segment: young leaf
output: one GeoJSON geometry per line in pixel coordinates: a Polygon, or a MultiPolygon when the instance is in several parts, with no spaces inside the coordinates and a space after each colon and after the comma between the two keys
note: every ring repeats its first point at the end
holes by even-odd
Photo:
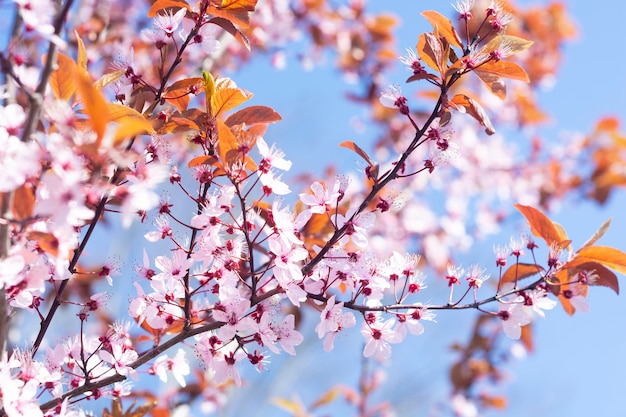
{"type": "Polygon", "coordinates": [[[373,166],[374,164],[369,157],[365,151],[352,141],[343,141],[339,146],[349,149],[353,151],[363,158],[368,164],[369,166],[373,166]]]}
{"type": "Polygon", "coordinates": [[[282,120],[280,114],[275,111],[270,107],[264,106],[250,106],[236,112],[229,116],[225,122],[226,125],[230,127],[244,123],[248,126],[261,123],[273,123],[282,120]]]}
{"type": "Polygon", "coordinates": [[[218,121],[217,125],[218,129],[218,136],[219,138],[217,148],[218,153],[223,164],[227,166],[233,163],[238,155],[238,142],[236,137],[228,126],[221,121],[218,121]]]}
{"type": "Polygon", "coordinates": [[[100,92],[93,85],[91,80],[88,75],[82,74],[77,71],[76,70],[74,76],[76,83],[77,91],[81,98],[85,108],[85,112],[89,118],[92,126],[97,135],[96,146],[99,147],[105,132],[106,126],[109,121],[107,117],[108,113],[108,104],[100,92]]]}
{"type": "Polygon", "coordinates": [[[524,69],[516,63],[511,61],[497,61],[491,60],[482,65],[474,71],[481,74],[487,73],[501,77],[518,80],[526,82],[530,82],[528,75],[524,69]]]}
{"type": "Polygon", "coordinates": [[[510,266],[505,272],[502,276],[501,281],[503,283],[511,282],[515,282],[525,278],[530,277],[539,273],[545,269],[539,265],[533,264],[519,263],[510,266]]]}
{"type": "Polygon", "coordinates": [[[50,86],[55,98],[62,100],[68,101],[76,91],[75,77],[73,76],[77,71],[76,63],[69,57],[62,53],[58,53],[57,58],[57,69],[52,72],[49,79],[50,86]]]}
{"type": "Polygon", "coordinates": [[[222,88],[220,89],[216,89],[215,93],[211,98],[211,107],[212,115],[215,117],[232,109],[238,106],[252,97],[252,94],[241,89],[237,88],[222,88]]]}
{"type": "Polygon", "coordinates": [[[600,246],[590,246],[579,249],[576,253],[574,259],[587,262],[596,262],[616,271],[622,274],[626,274],[626,253],[612,247],[600,246]]]}
{"type": "Polygon", "coordinates": [[[244,27],[248,27],[250,23],[250,13],[254,11],[256,6],[257,0],[222,0],[220,5],[210,4],[208,11],[210,15],[222,17],[237,25],[244,27]]]}
{"type": "Polygon", "coordinates": [[[87,72],[87,60],[88,62],[85,46],[77,31],[75,31],[75,35],[77,40],[77,67],[79,71],[86,74],[87,72]]]}
{"type": "Polygon", "coordinates": [[[209,22],[217,25],[224,29],[224,30],[230,34],[238,41],[248,50],[250,50],[250,42],[246,35],[239,30],[232,22],[224,18],[220,17],[215,17],[211,19],[210,18],[209,22]]]}
{"type": "Polygon", "coordinates": [[[466,95],[462,94],[456,94],[450,101],[456,105],[461,106],[464,110],[466,112],[477,120],[480,124],[480,125],[485,127],[485,132],[489,135],[495,134],[495,129],[490,121],[488,116],[482,107],[478,102],[466,95]]]}
{"type": "Polygon", "coordinates": [[[153,17],[157,16],[159,11],[170,8],[176,9],[185,8],[189,11],[192,11],[186,1],[180,0],[156,0],[152,5],[148,11],[148,17],[153,17]]]}
{"type": "Polygon", "coordinates": [[[450,20],[439,13],[435,11],[425,11],[420,14],[427,19],[431,24],[441,35],[445,37],[448,43],[462,49],[461,39],[459,37],[455,29],[450,20]]]}
{"type": "Polygon", "coordinates": [[[33,185],[26,183],[23,184],[14,191],[14,197],[12,211],[14,219],[20,221],[30,219],[34,211],[35,201],[35,195],[33,185]]]}
{"type": "Polygon", "coordinates": [[[554,243],[557,244],[567,240],[567,236],[561,233],[561,229],[557,228],[553,222],[544,214],[540,211],[532,207],[519,204],[514,205],[528,221],[531,228],[531,233],[536,236],[544,239],[549,246],[554,243]]]}
{"type": "Polygon", "coordinates": [[[443,46],[440,40],[431,33],[422,33],[419,37],[416,47],[419,56],[425,64],[441,74],[445,73],[441,69],[441,63],[443,59],[443,46]]]}
{"type": "Polygon", "coordinates": [[[105,74],[99,79],[94,83],[94,87],[99,90],[112,83],[116,81],[123,76],[127,71],[123,69],[119,70],[109,73],[105,74]]]}
{"type": "Polygon", "coordinates": [[[506,85],[502,79],[496,75],[486,72],[482,72],[479,70],[474,70],[474,72],[487,88],[490,92],[502,100],[506,99],[506,85]]]}

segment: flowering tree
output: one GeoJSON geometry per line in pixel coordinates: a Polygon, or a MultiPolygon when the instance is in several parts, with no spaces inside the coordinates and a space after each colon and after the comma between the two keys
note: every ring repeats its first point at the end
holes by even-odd
{"type": "MultiPolygon", "coordinates": [[[[433,30],[416,36],[416,47],[400,58],[410,72],[407,87],[381,85],[382,75],[395,59],[392,17],[368,14],[359,0],[334,7],[322,1],[293,2],[244,0],[201,1],[159,0],[146,4],[73,2],[17,1],[12,30],[0,59],[4,77],[0,115],[2,215],[0,225],[0,323],[2,416],[79,416],[88,400],[113,399],[112,408],[101,415],[170,416],[181,397],[208,413],[222,407],[228,390],[243,383],[246,368],[267,369],[269,354],[296,355],[306,333],[299,327],[303,315],[316,316],[315,332],[321,349],[332,351],[341,332],[360,332],[364,345],[353,353],[377,362],[389,359],[394,344],[412,342],[408,335],[421,335],[440,310],[479,311],[471,341],[461,347],[462,359],[450,369],[455,412],[470,416],[477,407],[502,407],[503,398],[475,394],[475,384],[500,371],[490,358],[500,334],[532,344],[531,323],[559,304],[570,314],[587,308],[588,287],[601,285],[619,291],[617,275],[626,271],[626,253],[597,243],[608,227],[608,221],[586,243],[576,243],[543,212],[569,194],[587,195],[602,204],[623,181],[619,151],[622,141],[616,119],[603,119],[594,133],[560,150],[542,150],[540,140],[524,161],[515,160],[496,131],[497,125],[541,123],[545,116],[533,100],[537,84],[557,70],[559,45],[573,32],[560,5],[523,11],[501,2],[457,1],[454,22],[435,11],[422,12],[433,30]],[[298,54],[307,66],[328,49],[334,50],[338,68],[364,88],[349,97],[371,110],[371,126],[383,132],[371,152],[351,140],[339,143],[364,161],[359,174],[307,175],[307,184],[295,198],[284,173],[293,167],[286,154],[266,139],[281,116],[269,106],[245,104],[253,94],[220,74],[245,65],[253,53],[270,53],[278,66],[298,33],[309,41],[298,54]],[[530,225],[530,232],[495,248],[494,267],[456,264],[452,252],[495,230],[506,217],[493,196],[509,200],[530,225]],[[96,267],[84,260],[100,238],[95,236],[114,222],[128,228],[139,222],[149,226],[141,265],[126,269],[115,259],[100,259],[96,267]],[[135,291],[121,313],[110,311],[108,304],[132,278],[135,291]],[[442,214],[429,199],[440,183],[447,183],[442,214]],[[430,107],[417,109],[403,90],[415,86],[430,107]],[[163,401],[158,384],[172,377],[179,389],[163,401]],[[448,288],[445,298],[434,302],[427,291],[436,287],[448,288]],[[122,402],[123,397],[143,398],[140,407],[122,402]],[[617,139],[607,142],[591,140],[599,135],[617,139]]],[[[367,397],[379,382],[365,371],[359,392],[337,388],[326,393],[308,412],[343,393],[362,416],[387,412],[386,405],[367,407],[367,397]]],[[[305,415],[307,408],[294,401],[278,400],[278,404],[295,415],[305,415]]]]}

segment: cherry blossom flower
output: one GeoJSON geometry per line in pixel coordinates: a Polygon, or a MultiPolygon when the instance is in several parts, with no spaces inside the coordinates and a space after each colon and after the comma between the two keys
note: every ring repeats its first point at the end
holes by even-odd
{"type": "Polygon", "coordinates": [[[340,183],[339,181],[335,181],[332,189],[329,189],[319,182],[314,183],[309,187],[314,194],[305,193],[299,194],[299,198],[305,205],[310,206],[309,211],[316,214],[324,214],[329,210],[327,206],[334,206],[337,202],[340,195],[339,191],[340,183]]]}
{"type": "Polygon", "coordinates": [[[179,25],[181,24],[186,13],[186,8],[182,8],[174,14],[170,11],[166,12],[165,14],[161,14],[157,15],[154,21],[155,27],[163,31],[167,37],[172,37],[174,32],[178,29],[179,25]]]}
{"type": "Polygon", "coordinates": [[[213,320],[226,323],[218,331],[218,336],[223,340],[231,340],[239,331],[254,330],[254,325],[252,319],[247,315],[250,308],[250,300],[242,297],[235,287],[221,285],[219,291],[220,302],[212,311],[213,320]]]}
{"type": "Polygon", "coordinates": [[[557,305],[557,301],[549,298],[547,290],[542,289],[538,288],[528,292],[523,293],[522,296],[524,300],[523,305],[528,314],[532,316],[534,313],[543,318],[545,318],[545,314],[544,310],[551,310],[557,305]]]}
{"type": "Polygon", "coordinates": [[[381,93],[379,100],[382,105],[389,108],[395,108],[399,109],[402,114],[408,114],[407,99],[402,94],[400,86],[396,84],[390,86],[381,93]]]}
{"type": "Polygon", "coordinates": [[[455,4],[452,5],[455,10],[459,13],[459,20],[465,20],[466,22],[472,19],[472,15],[471,10],[474,5],[474,0],[457,0],[455,4]]]}
{"type": "Polygon", "coordinates": [[[167,382],[167,371],[172,372],[173,376],[180,386],[184,388],[187,385],[184,377],[190,373],[190,368],[185,355],[185,351],[179,348],[174,358],[170,358],[166,355],[162,355],[157,358],[151,368],[155,374],[159,376],[159,379],[163,382],[167,382]]]}
{"type": "Polygon", "coordinates": [[[334,347],[334,342],[335,336],[345,328],[352,327],[357,323],[354,314],[351,312],[343,312],[343,302],[335,303],[335,297],[334,295],[329,298],[325,307],[320,314],[321,320],[316,327],[315,330],[320,338],[324,337],[323,344],[325,351],[331,351],[334,347]]]}
{"type": "Polygon", "coordinates": [[[361,332],[366,341],[363,353],[365,357],[373,357],[378,360],[385,360],[391,358],[391,348],[390,344],[400,343],[402,340],[402,335],[393,328],[395,324],[395,319],[390,319],[382,321],[377,318],[376,322],[369,324],[365,321],[362,327],[361,332]]]}
{"type": "Polygon", "coordinates": [[[399,58],[400,62],[404,64],[407,68],[410,71],[414,74],[421,74],[426,72],[422,64],[420,63],[415,51],[412,49],[407,48],[405,55],[399,58]]]}
{"type": "Polygon", "coordinates": [[[115,370],[119,375],[128,376],[137,381],[138,377],[137,372],[129,365],[138,359],[138,355],[135,350],[128,348],[124,348],[119,344],[112,344],[112,352],[105,350],[100,350],[97,355],[105,362],[112,364],[115,370]]]}
{"type": "MultiPolygon", "coordinates": [[[[202,50],[206,54],[211,55],[218,51],[220,46],[220,42],[217,39],[219,35],[219,26],[209,23],[207,23],[202,25],[193,39],[193,44],[199,44],[202,50]]],[[[186,40],[190,32],[195,26],[195,22],[190,19],[184,19],[182,22],[182,28],[179,33],[181,39],[186,40]]]]}
{"type": "Polygon", "coordinates": [[[504,333],[510,338],[516,340],[521,337],[521,327],[530,323],[533,317],[523,308],[523,304],[515,302],[508,304],[499,303],[500,309],[497,315],[502,321],[504,333]]]}
{"type": "Polygon", "coordinates": [[[0,192],[6,192],[14,190],[23,184],[29,178],[33,177],[40,171],[41,167],[39,160],[40,156],[40,152],[34,142],[21,142],[18,137],[9,134],[5,128],[0,127],[0,172],[11,173],[11,175],[4,175],[0,176],[0,192]]]}

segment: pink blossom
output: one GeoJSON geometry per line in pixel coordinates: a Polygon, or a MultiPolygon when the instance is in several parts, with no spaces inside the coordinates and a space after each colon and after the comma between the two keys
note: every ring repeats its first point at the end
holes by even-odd
{"type": "Polygon", "coordinates": [[[516,340],[521,337],[521,327],[530,323],[533,317],[523,308],[523,304],[515,302],[508,304],[500,303],[500,310],[497,315],[502,321],[504,333],[510,338],[516,340]]]}
{"type": "Polygon", "coordinates": [[[352,312],[343,312],[343,302],[335,303],[335,296],[333,295],[328,300],[325,307],[320,314],[321,320],[316,327],[315,330],[320,338],[324,337],[324,341],[323,343],[325,351],[331,351],[334,346],[334,339],[337,334],[345,328],[351,327],[356,324],[356,320],[352,312]]]}
{"type": "Polygon", "coordinates": [[[112,352],[105,350],[99,350],[98,356],[105,362],[112,364],[115,370],[119,375],[128,376],[135,380],[138,380],[137,372],[129,365],[138,359],[138,355],[135,350],[128,348],[124,348],[119,344],[112,344],[112,352]]]}
{"type": "Polygon", "coordinates": [[[185,355],[185,351],[179,348],[174,358],[170,359],[167,355],[160,355],[155,361],[152,368],[162,382],[167,382],[167,371],[171,372],[180,386],[184,388],[186,384],[184,377],[190,373],[190,368],[185,355]]]}
{"type": "Polygon", "coordinates": [[[365,339],[365,347],[363,353],[365,357],[369,357],[374,356],[375,359],[380,360],[385,360],[391,358],[391,348],[390,344],[400,343],[402,340],[402,335],[393,328],[395,324],[395,319],[390,319],[382,321],[377,319],[375,323],[369,324],[365,321],[362,327],[361,333],[365,339]]]}
{"type": "Polygon", "coordinates": [[[310,206],[310,213],[323,214],[328,211],[327,205],[334,206],[337,202],[340,195],[339,190],[340,182],[336,180],[331,190],[330,190],[319,182],[314,183],[309,187],[314,194],[305,193],[299,194],[299,198],[305,205],[310,206]]]}

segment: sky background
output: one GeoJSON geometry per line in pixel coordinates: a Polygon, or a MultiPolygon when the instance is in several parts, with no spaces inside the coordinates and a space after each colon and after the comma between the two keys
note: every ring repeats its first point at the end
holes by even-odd
{"type": "MultiPolygon", "coordinates": [[[[593,415],[612,416],[624,415],[623,393],[626,370],[626,304],[623,296],[617,296],[606,288],[591,288],[589,299],[592,311],[570,317],[559,306],[548,313],[545,321],[537,320],[535,327],[536,352],[508,366],[507,381],[499,391],[509,398],[509,405],[505,412],[492,412],[487,415],[548,417],[558,415],[573,417],[593,415]]],[[[283,121],[271,127],[265,137],[268,142],[276,142],[294,163],[294,169],[302,165],[312,173],[332,163],[342,171],[358,169],[357,157],[336,145],[345,140],[354,140],[365,148],[372,135],[355,133],[350,120],[364,116],[363,109],[342,101],[344,92],[349,88],[329,63],[308,73],[292,63],[283,71],[274,71],[266,60],[260,59],[233,76],[239,86],[252,90],[256,104],[270,105],[282,115],[283,121]]],[[[626,10],[626,2],[580,1],[564,1],[579,31],[578,37],[564,47],[562,64],[554,86],[540,94],[540,104],[554,119],[540,130],[556,137],[563,132],[590,132],[599,118],[610,114],[626,120],[623,98],[626,91],[624,60],[619,53],[619,36],[626,10]]],[[[466,312],[440,312],[436,324],[426,324],[426,332],[420,337],[410,337],[402,344],[394,346],[392,359],[386,371],[388,383],[379,394],[393,403],[398,415],[427,416],[451,414],[440,408],[449,393],[447,369],[455,358],[449,347],[453,340],[467,340],[473,318],[466,312]]],[[[347,383],[356,386],[360,361],[361,338],[357,331],[351,331],[338,341],[333,352],[325,354],[314,334],[299,350],[296,358],[272,357],[270,371],[253,379],[248,389],[240,390],[224,415],[282,415],[271,405],[260,407],[254,397],[266,398],[299,396],[306,405],[335,383],[347,383]]],[[[626,197],[622,191],[614,195],[604,208],[585,201],[567,204],[551,215],[552,219],[564,225],[571,238],[580,245],[609,217],[613,218],[611,229],[600,243],[626,250],[626,197]]],[[[387,10],[401,17],[398,32],[398,48],[414,47],[418,34],[431,28],[418,13],[431,8],[451,17],[453,10],[448,2],[429,0],[397,0],[392,2],[370,1],[367,6],[374,10],[387,10]]],[[[468,261],[492,265],[492,244],[507,242],[510,235],[517,232],[505,230],[494,239],[476,245],[467,255],[468,261]]],[[[406,74],[400,64],[387,77],[390,83],[404,81],[406,74]]],[[[324,409],[333,415],[354,415],[348,409],[335,406],[324,409]]],[[[545,1],[523,2],[518,5],[543,5],[545,1]]]]}

